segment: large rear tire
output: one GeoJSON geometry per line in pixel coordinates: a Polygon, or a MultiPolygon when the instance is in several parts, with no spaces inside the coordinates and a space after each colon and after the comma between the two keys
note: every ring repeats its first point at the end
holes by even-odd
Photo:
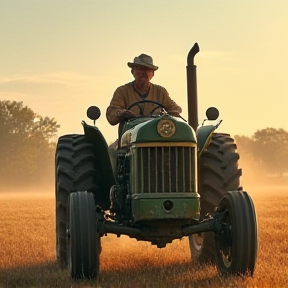
{"type": "Polygon", "coordinates": [[[93,194],[85,192],[73,192],[69,198],[69,222],[67,239],[69,264],[70,278],[74,281],[85,279],[90,279],[97,278],[99,272],[101,243],[99,233],[97,230],[96,221],[96,214],[93,194]]]}
{"type": "Polygon", "coordinates": [[[84,135],[70,134],[72,135],[66,135],[59,138],[56,150],[55,161],[55,169],[56,173],[55,178],[56,220],[56,257],[61,266],[66,267],[68,263],[67,256],[66,230],[67,222],[67,217],[68,199],[71,192],[76,191],[88,191],[93,193],[97,201],[96,195],[99,190],[99,173],[96,168],[96,162],[94,151],[92,144],[88,143],[84,135]]]}
{"type": "Polygon", "coordinates": [[[225,276],[228,275],[239,275],[244,274],[252,276],[254,271],[257,255],[257,224],[256,215],[253,202],[249,195],[244,191],[232,191],[234,192],[229,192],[221,199],[218,210],[223,217],[222,220],[222,229],[215,236],[216,256],[217,266],[220,273],[225,276]]]}
{"type": "MultiPolygon", "coordinates": [[[[218,204],[221,198],[229,191],[236,191],[240,184],[240,176],[242,175],[242,171],[238,167],[239,154],[237,152],[237,147],[234,141],[229,134],[218,133],[214,133],[210,143],[206,151],[200,156],[198,169],[199,173],[199,183],[198,188],[200,196],[201,216],[203,218],[208,214],[213,215],[214,209],[218,204]]],[[[206,232],[189,236],[189,243],[193,264],[198,262],[203,263],[210,262],[215,263],[216,258],[215,257],[216,254],[214,236],[214,232],[206,232]]]]}

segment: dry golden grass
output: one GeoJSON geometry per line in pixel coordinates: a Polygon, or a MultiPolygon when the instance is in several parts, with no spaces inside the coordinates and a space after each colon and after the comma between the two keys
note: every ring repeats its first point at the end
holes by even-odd
{"type": "Polygon", "coordinates": [[[191,267],[190,255],[187,238],[175,241],[163,249],[158,249],[148,243],[136,241],[127,237],[110,235],[102,239],[102,246],[100,277],[98,283],[90,283],[71,285],[66,270],[60,270],[55,261],[55,217],[53,192],[39,196],[40,193],[28,195],[20,194],[0,194],[0,288],[33,287],[37,288],[60,287],[131,287],[136,288],[187,287],[258,287],[288,287],[288,188],[282,189],[258,189],[252,188],[248,190],[253,198],[257,213],[259,232],[259,247],[257,265],[253,278],[241,277],[220,278],[215,266],[197,267],[191,267]]]}

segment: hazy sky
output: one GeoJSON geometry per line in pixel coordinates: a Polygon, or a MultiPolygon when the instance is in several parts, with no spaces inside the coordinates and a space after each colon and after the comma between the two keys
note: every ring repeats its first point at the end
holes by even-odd
{"type": "Polygon", "coordinates": [[[0,99],[22,101],[40,115],[56,118],[60,125],[59,136],[68,133],[82,133],[81,119],[90,122],[86,115],[86,109],[91,105],[98,105],[102,112],[102,117],[96,123],[109,143],[117,138],[116,128],[109,125],[105,116],[105,112],[114,91],[118,86],[133,80],[127,62],[133,61],[134,57],[142,53],[150,54],[159,68],[151,82],[164,86],[169,91],[170,95],[183,109],[182,117],[187,118],[187,97],[186,74],[187,54],[196,41],[201,48],[194,61],[197,66],[199,123],[204,119],[206,107],[215,106],[220,110],[220,119],[224,119],[217,131],[250,136],[257,130],[268,127],[288,129],[288,32],[288,0],[270,0],[201,0],[148,0],[144,1],[130,0],[21,0],[0,0],[0,99]]]}

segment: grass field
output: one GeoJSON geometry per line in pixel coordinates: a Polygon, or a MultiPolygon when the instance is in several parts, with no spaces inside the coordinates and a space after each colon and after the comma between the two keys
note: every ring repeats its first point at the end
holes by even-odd
{"type": "Polygon", "coordinates": [[[98,283],[90,283],[71,285],[66,270],[60,270],[55,261],[55,228],[54,201],[53,192],[44,194],[39,193],[35,194],[0,193],[0,288],[33,287],[37,288],[60,287],[131,287],[135,288],[188,287],[272,287],[288,287],[288,188],[282,188],[257,189],[253,188],[248,190],[254,201],[258,219],[258,237],[259,243],[257,265],[253,278],[241,277],[232,277],[223,279],[219,277],[215,266],[197,267],[192,267],[190,257],[187,238],[175,241],[163,249],[159,249],[147,243],[121,236],[120,239],[113,235],[102,238],[102,249],[100,275],[98,283]]]}

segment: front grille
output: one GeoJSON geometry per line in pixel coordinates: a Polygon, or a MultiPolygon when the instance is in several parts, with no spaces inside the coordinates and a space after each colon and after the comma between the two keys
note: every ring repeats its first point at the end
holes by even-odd
{"type": "Polygon", "coordinates": [[[132,170],[133,179],[137,193],[158,193],[181,192],[195,192],[196,172],[196,147],[137,147],[134,152],[133,159],[132,170]]]}

